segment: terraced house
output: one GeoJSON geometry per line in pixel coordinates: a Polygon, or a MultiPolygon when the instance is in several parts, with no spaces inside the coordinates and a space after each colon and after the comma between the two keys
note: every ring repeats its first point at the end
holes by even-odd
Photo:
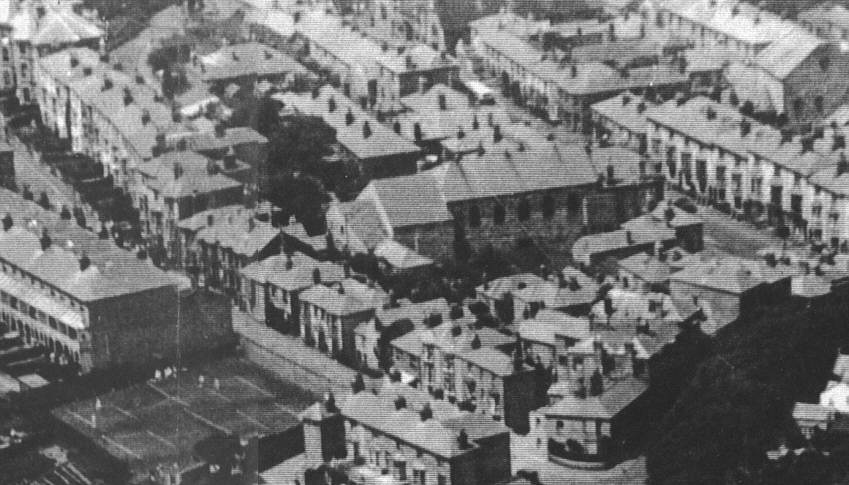
{"type": "Polygon", "coordinates": [[[4,191],[0,200],[0,210],[5,214],[0,241],[0,263],[2,286],[0,297],[1,317],[11,330],[19,332],[25,344],[43,349],[44,356],[51,352],[63,364],[74,364],[82,373],[122,364],[145,363],[156,355],[169,358],[177,355],[180,336],[174,323],[178,317],[178,284],[175,278],[155,268],[146,262],[66,220],[60,220],[56,214],[44,211],[34,203],[22,199],[16,194],[4,191]]]}
{"type": "Polygon", "coordinates": [[[575,131],[589,131],[591,118],[589,107],[593,103],[627,91],[642,91],[651,86],[651,91],[671,97],[674,92],[689,90],[689,75],[685,66],[663,63],[645,66],[637,65],[631,66],[624,62],[620,65],[596,61],[583,63],[574,61],[566,54],[557,55],[537,48],[526,39],[512,35],[504,21],[481,21],[473,27],[472,44],[474,55],[481,59],[483,69],[491,75],[499,77],[503,86],[510,90],[513,97],[545,114],[549,119],[561,121],[575,131]]]}
{"type": "Polygon", "coordinates": [[[624,111],[621,118],[611,111],[605,116],[619,127],[618,138],[646,136],[649,154],[653,162],[672,183],[707,201],[723,205],[752,219],[787,226],[796,234],[837,247],[843,247],[849,237],[847,222],[847,166],[845,150],[846,136],[840,125],[823,129],[821,138],[814,135],[796,136],[759,123],[753,119],[742,115],[733,107],[701,97],[682,103],[671,101],[658,106],[648,105],[637,117],[624,111]]]}
{"type": "Polygon", "coordinates": [[[54,130],[60,138],[68,140],[74,152],[85,153],[104,166],[104,176],[112,176],[115,185],[129,192],[137,168],[155,156],[154,147],[164,145],[164,130],[174,123],[170,109],[165,105],[158,90],[144,83],[142,78],[133,78],[101,62],[99,54],[89,49],[74,47],[40,58],[35,68],[36,83],[39,87],[36,95],[43,123],[54,130]]]}

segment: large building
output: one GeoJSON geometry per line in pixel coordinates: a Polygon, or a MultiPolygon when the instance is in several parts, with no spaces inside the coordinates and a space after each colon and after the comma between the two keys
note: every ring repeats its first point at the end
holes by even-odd
{"type": "Polygon", "coordinates": [[[252,263],[280,253],[281,247],[281,232],[268,222],[258,220],[254,211],[239,205],[229,205],[199,212],[178,222],[177,226],[181,234],[178,245],[182,252],[181,264],[194,285],[223,291],[236,299],[241,288],[240,270],[252,263]]]}
{"type": "MultiPolygon", "coordinates": [[[[156,269],[149,263],[78,227],[71,220],[65,220],[10,192],[4,192],[0,201],[0,212],[6,214],[0,239],[0,261],[3,271],[0,287],[4,320],[11,329],[19,332],[26,344],[39,345],[65,362],[76,364],[82,372],[108,368],[121,364],[141,364],[156,358],[173,358],[180,350],[181,331],[176,324],[178,313],[178,283],[174,276],[156,269]]],[[[189,325],[182,332],[192,331],[189,325]]]]}
{"type": "Polygon", "coordinates": [[[43,124],[53,130],[61,138],[69,141],[73,152],[86,154],[104,166],[104,176],[111,176],[116,186],[128,191],[133,181],[135,170],[154,157],[164,144],[164,130],[174,123],[170,107],[166,106],[158,88],[145,83],[141,76],[136,79],[101,62],[99,54],[87,48],[71,48],[40,58],[34,67],[36,91],[35,97],[40,109],[43,124]]]}
{"type": "Polygon", "coordinates": [[[332,470],[355,483],[410,483],[430,485],[480,485],[497,483],[510,477],[510,433],[508,428],[486,417],[457,411],[446,403],[403,385],[387,383],[377,395],[364,391],[357,392],[336,404],[332,401],[317,403],[302,413],[307,483],[313,483],[309,478],[324,476],[332,470]]]}
{"type": "Polygon", "coordinates": [[[787,225],[792,233],[837,247],[843,247],[849,236],[842,222],[848,216],[846,183],[849,173],[845,152],[846,134],[839,125],[823,130],[823,136],[796,136],[760,123],[730,106],[699,97],[685,102],[668,102],[659,106],[647,105],[637,112],[622,111],[621,116],[609,109],[603,117],[617,126],[613,139],[624,140],[646,137],[650,159],[673,184],[689,191],[698,198],[717,204],[754,220],[766,221],[777,226],[787,225]]]}
{"type": "MultiPolygon", "coordinates": [[[[617,58],[617,63],[602,63],[598,57],[591,62],[580,62],[565,51],[559,55],[550,49],[546,51],[533,45],[526,33],[513,31],[500,15],[479,20],[472,28],[471,55],[480,60],[480,66],[488,75],[499,78],[502,86],[512,97],[546,115],[551,120],[560,121],[575,131],[588,131],[590,127],[589,105],[626,91],[642,91],[648,89],[669,99],[676,92],[689,90],[689,73],[684,65],[665,62],[644,65],[617,58]]],[[[578,26],[576,37],[583,39],[590,36],[591,32],[584,36],[582,27],[578,26]]],[[[540,36],[544,26],[540,26],[535,36],[540,36]]],[[[611,28],[604,23],[605,36],[611,28]]]]}
{"type": "Polygon", "coordinates": [[[39,84],[35,71],[39,58],[69,47],[84,47],[102,51],[105,32],[100,26],[78,15],[69,3],[38,0],[27,2],[5,2],[0,9],[0,34],[3,38],[3,45],[0,49],[0,69],[3,73],[2,90],[7,93],[14,93],[19,104],[28,105],[38,101],[35,91],[39,84]]]}
{"type": "Polygon", "coordinates": [[[751,103],[755,113],[773,113],[787,123],[785,127],[804,132],[809,131],[812,125],[822,125],[824,120],[847,101],[847,91],[849,85],[842,73],[849,69],[849,53],[838,43],[830,43],[804,32],[776,40],[760,52],[749,62],[737,62],[728,67],[726,76],[741,104],[751,103]]]}
{"type": "Polygon", "coordinates": [[[325,123],[336,130],[336,140],[343,149],[357,161],[361,177],[365,181],[415,173],[421,152],[419,147],[382,124],[374,117],[331,86],[327,85],[312,95],[308,94],[285,93],[273,96],[279,100],[290,113],[321,117],[325,123]]]}

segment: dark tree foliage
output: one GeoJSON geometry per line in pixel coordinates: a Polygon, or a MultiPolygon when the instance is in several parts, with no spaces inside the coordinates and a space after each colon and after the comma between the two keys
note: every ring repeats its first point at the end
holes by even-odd
{"type": "Polygon", "coordinates": [[[276,173],[293,173],[297,171],[319,175],[322,158],[333,153],[331,146],[336,140],[335,130],[318,117],[308,116],[285,116],[270,131],[270,143],[268,159],[269,168],[276,173]]]}
{"type": "MultiPolygon", "coordinates": [[[[804,476],[801,470],[811,470],[813,457],[800,457],[790,463],[779,481],[774,481],[775,474],[764,458],[766,450],[777,448],[778,442],[799,436],[797,427],[790,414],[796,401],[814,402],[828,380],[837,350],[849,337],[849,330],[845,325],[847,306],[844,298],[835,298],[818,306],[806,307],[792,302],[766,309],[760,316],[730,324],[718,332],[711,354],[698,368],[656,430],[656,439],[647,452],[647,465],[652,483],[836,483],[828,480],[796,481],[792,478],[804,476]]],[[[674,358],[665,366],[653,371],[652,382],[678,382],[689,379],[687,373],[680,373],[674,366],[674,358]]],[[[827,470],[839,475],[840,470],[827,470]]]]}
{"type": "Polygon", "coordinates": [[[288,215],[294,215],[297,221],[303,224],[308,233],[313,235],[324,233],[323,204],[329,201],[329,197],[321,182],[313,177],[302,175],[283,174],[278,173],[271,176],[269,180],[269,188],[265,194],[265,199],[281,209],[286,216],[282,219],[288,219],[288,215]]]}

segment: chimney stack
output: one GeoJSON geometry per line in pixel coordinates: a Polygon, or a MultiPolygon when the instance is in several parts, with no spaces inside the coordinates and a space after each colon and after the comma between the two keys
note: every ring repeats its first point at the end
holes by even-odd
{"type": "Polygon", "coordinates": [[[40,242],[42,251],[45,251],[50,248],[52,242],[50,238],[46,229],[44,229],[40,242]]]}
{"type": "Polygon", "coordinates": [[[183,169],[180,163],[178,162],[174,162],[173,168],[174,178],[175,180],[179,180],[183,173],[183,169]]]}
{"type": "Polygon", "coordinates": [[[849,173],[849,161],[846,156],[845,152],[841,151],[839,155],[839,158],[837,166],[837,178],[844,174],[849,173]]]}
{"type": "Polygon", "coordinates": [[[212,227],[214,224],[214,215],[212,214],[208,214],[207,217],[207,227],[212,227]]]}
{"type": "Polygon", "coordinates": [[[79,265],[81,273],[82,272],[89,268],[91,264],[91,262],[87,255],[84,252],[83,254],[79,260],[79,265]]]}

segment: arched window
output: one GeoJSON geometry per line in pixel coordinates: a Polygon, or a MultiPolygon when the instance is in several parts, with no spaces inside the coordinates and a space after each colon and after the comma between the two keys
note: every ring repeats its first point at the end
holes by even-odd
{"type": "Polygon", "coordinates": [[[526,199],[522,199],[519,204],[517,210],[517,216],[520,221],[525,221],[529,219],[531,210],[530,206],[530,202],[526,199]]]}
{"type": "Polygon", "coordinates": [[[493,220],[495,225],[503,225],[505,221],[505,209],[500,203],[496,203],[494,209],[493,220]]]}
{"type": "Polygon", "coordinates": [[[469,227],[480,227],[481,221],[481,217],[480,208],[476,205],[472,205],[469,212],[469,227]]]}
{"type": "Polygon", "coordinates": [[[551,194],[547,194],[543,197],[542,206],[542,210],[544,218],[550,218],[554,215],[556,208],[556,203],[554,198],[551,194]]]}

